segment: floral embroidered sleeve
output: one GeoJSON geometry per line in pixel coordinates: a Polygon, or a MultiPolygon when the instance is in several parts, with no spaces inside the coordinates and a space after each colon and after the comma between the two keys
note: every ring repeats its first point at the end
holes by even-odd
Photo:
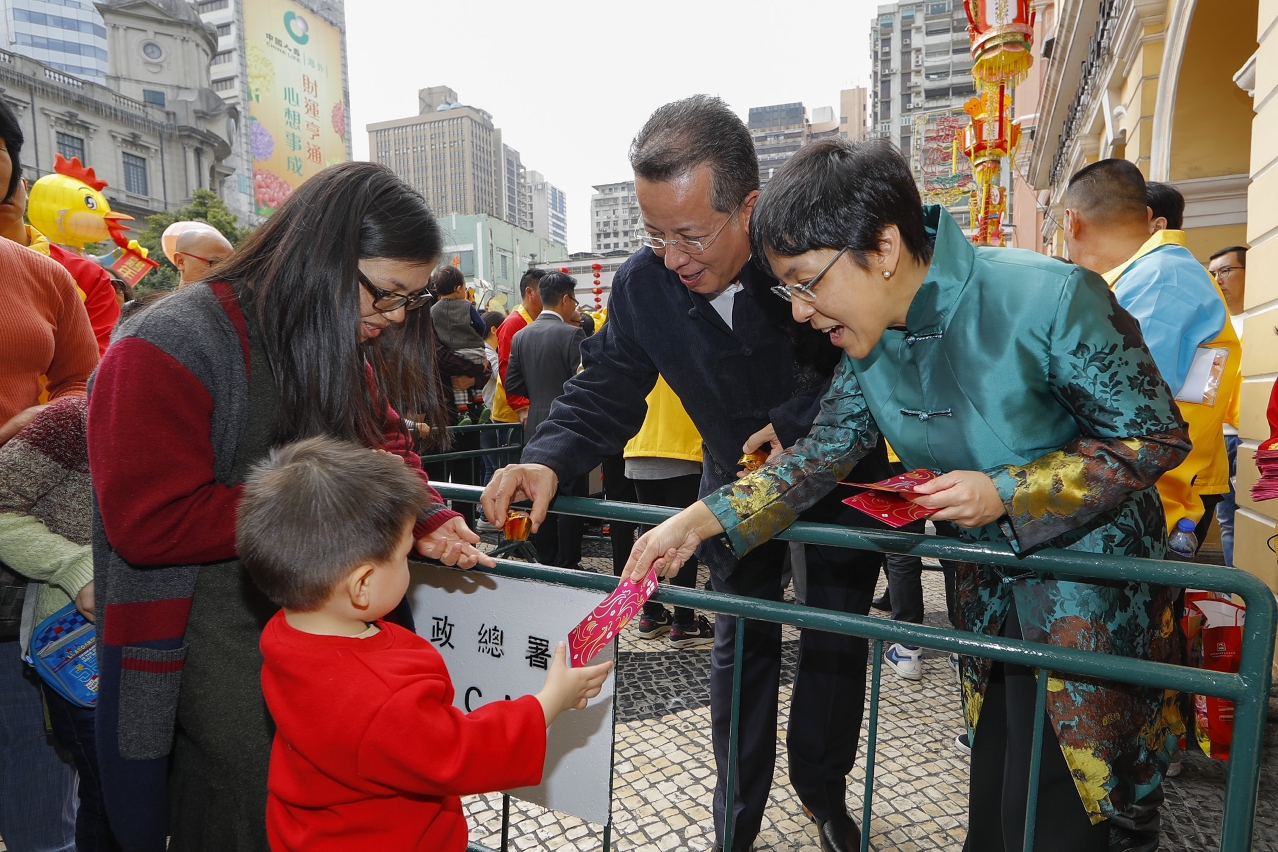
{"type": "Polygon", "coordinates": [[[877,443],[878,433],[849,360],[845,356],[838,366],[809,434],[783,453],[773,462],[707,496],[704,501],[724,527],[729,544],[736,555],[741,556],[770,539],[793,523],[800,513],[828,494],[877,443]]]}
{"type": "Polygon", "coordinates": [[[1190,451],[1188,432],[1169,390],[1145,346],[1137,322],[1119,306],[1100,278],[1078,269],[1065,289],[1051,332],[1049,374],[1057,398],[1074,417],[1082,433],[1066,445],[1027,464],[1002,466],[985,472],[992,477],[1008,513],[1000,523],[1013,548],[1023,552],[1087,524],[1122,505],[1135,492],[1153,486],[1163,473],[1179,465],[1190,451]]]}

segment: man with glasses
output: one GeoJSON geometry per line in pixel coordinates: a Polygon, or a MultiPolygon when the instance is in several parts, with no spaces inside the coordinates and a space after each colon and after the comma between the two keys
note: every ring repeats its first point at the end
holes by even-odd
{"type": "Polygon", "coordinates": [[[233,247],[223,234],[211,226],[205,228],[192,228],[179,234],[175,244],[173,261],[180,274],[179,289],[206,277],[212,268],[225,259],[233,252],[233,247]]]}
{"type": "MultiPolygon", "coordinates": [[[[576,280],[565,272],[551,272],[541,278],[538,285],[542,309],[533,322],[515,334],[512,340],[506,384],[509,393],[529,398],[525,435],[530,439],[535,437],[539,427],[546,419],[555,400],[564,393],[565,385],[577,372],[581,363],[581,344],[587,337],[580,325],[581,316],[575,294],[576,280]]],[[[579,517],[561,515],[540,526],[533,540],[541,563],[565,568],[579,568],[584,521],[579,517]]],[[[560,491],[573,496],[586,496],[588,484],[587,476],[580,475],[564,481],[560,491]]]]}
{"type": "MultiPolygon", "coordinates": [[[[1245,289],[1247,246],[1229,246],[1213,254],[1210,259],[1208,269],[1216,280],[1225,298],[1232,325],[1241,343],[1243,332],[1243,317],[1245,289]]],[[[1237,451],[1240,441],[1238,430],[1239,402],[1236,390],[1223,426],[1224,436],[1229,463],[1230,489],[1215,509],[1219,525],[1224,559],[1227,566],[1233,566],[1233,546],[1234,518],[1236,511],[1236,463],[1237,451]]]]}
{"type": "MultiPolygon", "coordinates": [[[[647,396],[661,374],[675,392],[704,440],[702,496],[733,480],[746,442],[788,446],[809,432],[827,381],[840,354],[821,334],[792,320],[788,304],[768,292],[776,282],[750,262],[749,220],[759,190],[758,163],[749,132],[739,118],[718,98],[696,96],[658,108],[634,140],[630,154],[648,245],[625,262],[613,278],[608,323],[582,346],[583,366],[525,448],[521,462],[498,471],[484,492],[488,517],[503,517],[511,500],[532,498],[534,523],[541,522],[559,483],[581,475],[622,448],[644,423],[647,396]]],[[[847,812],[845,777],[854,764],[864,698],[867,647],[865,641],[814,631],[801,632],[787,739],[791,782],[818,827],[822,849],[833,852],[859,848],[859,830],[847,812]]],[[[745,630],[731,850],[748,850],[760,828],[774,770],[782,638],[779,625],[748,621],[745,630]]],[[[812,546],[805,547],[807,605],[866,614],[882,560],[880,555],[812,546]]],[[[786,543],[767,543],[738,561],[720,541],[709,541],[697,551],[716,591],[780,601],[786,543]]],[[[724,845],[735,633],[735,618],[718,617],[711,671],[712,734],[718,773],[713,805],[717,844],[724,845]]],[[[804,515],[805,519],[859,526],[864,517],[840,504],[836,493],[804,515]]],[[[890,474],[881,448],[852,474],[857,481],[874,481],[890,474]]]]}

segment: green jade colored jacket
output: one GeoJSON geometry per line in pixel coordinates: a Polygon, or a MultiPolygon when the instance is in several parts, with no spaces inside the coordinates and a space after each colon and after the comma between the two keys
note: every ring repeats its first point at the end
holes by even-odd
{"type": "MultiPolygon", "coordinates": [[[[1005,542],[1022,554],[1041,546],[1161,559],[1166,553],[1165,521],[1155,482],[1189,452],[1186,427],[1144,343],[1137,323],[1119,306],[1101,277],[1070,264],[1023,250],[973,247],[946,211],[928,206],[924,217],[935,240],[934,259],[902,327],[889,329],[866,358],[843,358],[811,432],[771,464],[704,499],[725,528],[729,544],[739,556],[781,531],[838,482],[883,436],[909,469],[984,471],[992,478],[1007,509],[1000,521],[961,533],[966,541],[1005,542]]],[[[965,629],[998,636],[1013,602],[1026,640],[1168,662],[1178,661],[1173,611],[1177,590],[1143,583],[1083,582],[968,563],[959,571],[958,592],[965,629]]],[[[1085,806],[1095,823],[1114,815],[1152,789],[1166,769],[1169,747],[1184,729],[1171,695],[1112,682],[1051,677],[1047,710],[1085,806]]],[[[964,656],[961,668],[966,723],[974,734],[991,662],[964,656]]]]}

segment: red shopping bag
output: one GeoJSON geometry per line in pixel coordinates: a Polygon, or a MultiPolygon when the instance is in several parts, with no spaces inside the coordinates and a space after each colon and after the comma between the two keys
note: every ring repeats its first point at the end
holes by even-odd
{"type": "MultiPolygon", "coordinates": [[[[1190,645],[1190,663],[1207,670],[1236,674],[1239,669],[1245,608],[1231,600],[1201,598],[1193,601],[1187,595],[1186,620],[1189,625],[1196,625],[1198,629],[1192,633],[1187,629],[1190,645]]],[[[1233,702],[1209,696],[1195,695],[1193,699],[1196,738],[1203,752],[1214,759],[1228,759],[1232,739],[1234,710],[1233,702]]]]}

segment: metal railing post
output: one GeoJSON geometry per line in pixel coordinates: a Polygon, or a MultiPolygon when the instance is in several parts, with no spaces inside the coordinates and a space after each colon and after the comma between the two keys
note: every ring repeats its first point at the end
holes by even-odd
{"type": "Polygon", "coordinates": [[[883,650],[883,640],[875,640],[873,644],[873,658],[871,679],[870,712],[868,723],[867,752],[865,758],[865,777],[863,799],[860,852],[868,852],[872,814],[873,787],[876,753],[880,679],[883,650]]]}
{"type": "Polygon", "coordinates": [[[1036,826],[1038,796],[1039,792],[1046,707],[1046,696],[1049,673],[1046,669],[1040,668],[1037,673],[1034,718],[1029,771],[1029,782],[1027,798],[1023,846],[1023,852],[1033,852],[1036,826]]]}
{"type": "Polygon", "coordinates": [[[735,823],[735,789],[738,773],[738,737],[742,671],[745,630],[745,617],[738,616],[735,621],[733,682],[732,687],[728,752],[728,763],[725,780],[726,784],[723,852],[733,852],[733,842],[735,823]]]}

